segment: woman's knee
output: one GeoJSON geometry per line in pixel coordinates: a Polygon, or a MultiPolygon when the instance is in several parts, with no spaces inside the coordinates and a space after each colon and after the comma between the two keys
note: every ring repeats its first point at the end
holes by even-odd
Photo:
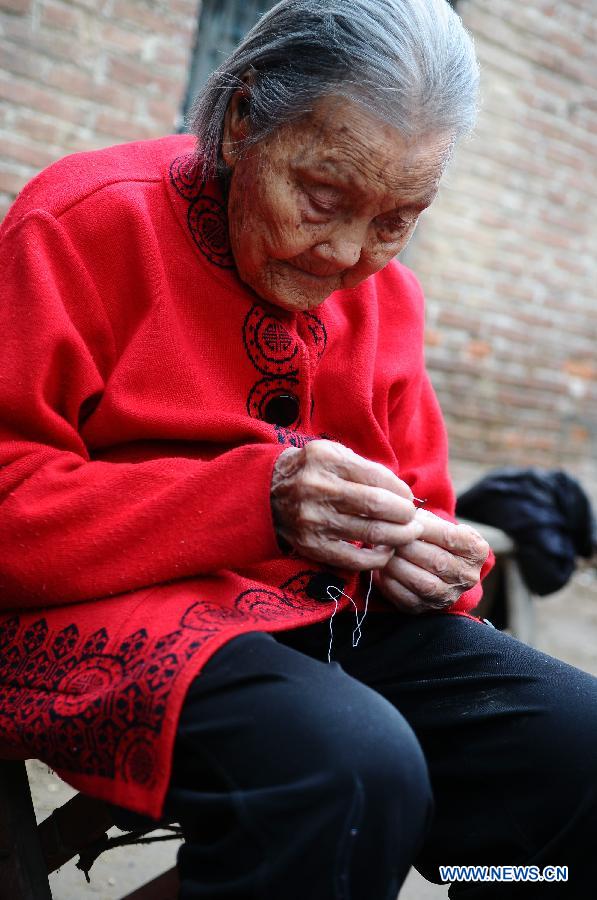
{"type": "Polygon", "coordinates": [[[226,768],[236,786],[262,787],[269,783],[297,780],[317,774],[333,781],[356,778],[382,802],[400,797],[404,803],[427,808],[432,801],[426,762],[420,746],[410,726],[397,710],[380,695],[350,676],[336,663],[328,665],[278,643],[264,633],[251,633],[231,641],[217,660],[196,681],[181,721],[183,737],[196,738],[202,752],[206,751],[222,768],[226,768]]]}
{"type": "Polygon", "coordinates": [[[427,764],[421,747],[409,723],[384,697],[345,673],[338,665],[328,666],[327,690],[318,694],[315,727],[319,726],[317,740],[321,746],[315,751],[334,771],[348,775],[356,775],[368,789],[390,800],[398,795],[426,804],[431,794],[427,764]]]}

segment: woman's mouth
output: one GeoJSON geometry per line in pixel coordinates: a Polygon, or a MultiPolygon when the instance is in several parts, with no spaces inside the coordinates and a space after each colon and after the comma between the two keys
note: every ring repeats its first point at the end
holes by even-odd
{"type": "Polygon", "coordinates": [[[315,283],[323,284],[332,281],[337,282],[343,273],[339,272],[320,274],[307,270],[287,261],[283,261],[284,265],[300,276],[315,283]]]}

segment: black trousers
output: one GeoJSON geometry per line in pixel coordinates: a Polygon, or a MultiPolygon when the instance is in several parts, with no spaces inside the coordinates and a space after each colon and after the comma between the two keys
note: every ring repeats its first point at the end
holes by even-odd
{"type": "Polygon", "coordinates": [[[183,824],[186,840],[179,853],[182,900],[394,900],[412,864],[430,881],[441,882],[438,866],[455,864],[569,866],[568,883],[452,883],[450,898],[593,898],[597,896],[597,679],[529,647],[485,624],[460,617],[370,613],[363,623],[360,644],[353,648],[354,615],[346,611],[335,617],[332,663],[328,664],[329,622],[274,635],[258,632],[239,636],[217,651],[191,686],[181,717],[166,813],[183,824]]]}

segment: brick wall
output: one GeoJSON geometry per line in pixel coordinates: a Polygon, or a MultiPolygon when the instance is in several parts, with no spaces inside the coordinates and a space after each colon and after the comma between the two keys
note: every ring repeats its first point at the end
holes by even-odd
{"type": "Polygon", "coordinates": [[[199,0],[4,0],[0,2],[0,220],[17,191],[40,169],[69,152],[91,149],[129,140],[154,137],[173,131],[187,84],[190,52],[195,38],[199,0]]]}
{"type": "Polygon", "coordinates": [[[597,500],[597,118],[597,23],[594,0],[461,0],[456,7],[474,36],[482,68],[483,106],[476,136],[461,147],[434,206],[423,218],[405,259],[420,275],[428,300],[428,363],[448,421],[455,477],[458,484],[474,478],[492,466],[503,464],[561,466],[580,477],[597,500]]]}

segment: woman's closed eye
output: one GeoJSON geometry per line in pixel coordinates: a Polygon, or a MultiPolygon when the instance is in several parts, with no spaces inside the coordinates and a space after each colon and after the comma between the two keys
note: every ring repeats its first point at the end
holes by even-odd
{"type": "Polygon", "coordinates": [[[399,240],[404,234],[407,231],[416,224],[417,218],[405,219],[398,215],[375,220],[374,224],[382,241],[389,243],[399,240]]]}
{"type": "Polygon", "coordinates": [[[341,194],[336,190],[329,188],[307,188],[305,192],[311,207],[315,212],[325,215],[329,215],[339,210],[342,200],[341,194]]]}

